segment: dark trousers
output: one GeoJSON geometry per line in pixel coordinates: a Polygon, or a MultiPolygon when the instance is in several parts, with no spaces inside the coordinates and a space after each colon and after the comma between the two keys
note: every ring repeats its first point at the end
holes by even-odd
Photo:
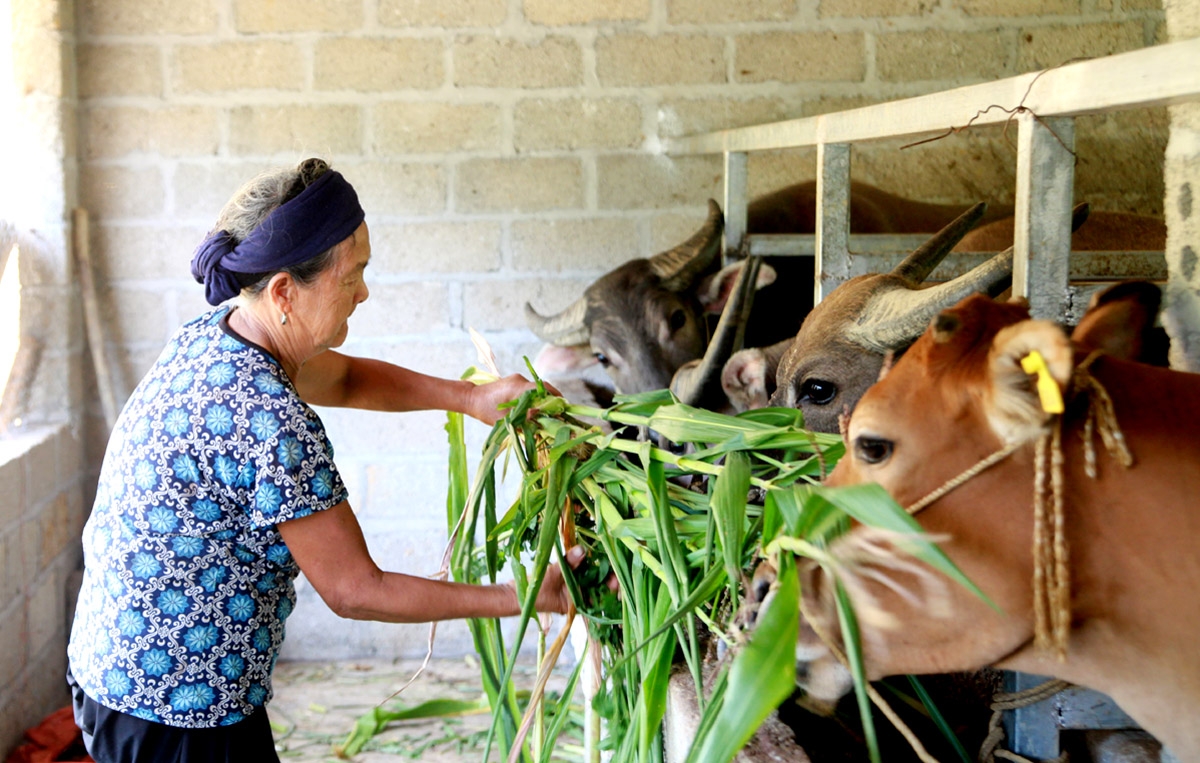
{"type": "Polygon", "coordinates": [[[86,694],[76,682],[68,669],[67,680],[72,693],[75,720],[82,732],[86,749],[97,763],[279,763],[266,710],[261,709],[242,721],[228,726],[195,729],[175,727],[142,719],[105,707],[86,694]]]}

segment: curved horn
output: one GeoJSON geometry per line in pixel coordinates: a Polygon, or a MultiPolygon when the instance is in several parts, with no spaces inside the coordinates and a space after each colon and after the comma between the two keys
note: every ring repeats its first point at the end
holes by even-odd
{"type": "Polygon", "coordinates": [[[581,297],[572,304],[554,316],[544,317],[535,311],[530,303],[525,303],[525,313],[527,325],[542,341],[558,346],[569,346],[587,343],[590,339],[590,330],[584,321],[587,305],[586,298],[581,297]]]}
{"type": "Polygon", "coordinates": [[[669,250],[655,255],[648,260],[653,273],[662,279],[664,288],[674,292],[679,292],[688,288],[697,276],[707,270],[715,255],[719,252],[723,227],[723,216],[719,205],[714,200],[709,199],[708,217],[702,227],[685,242],[669,250]]]}
{"type": "Polygon", "coordinates": [[[1090,212],[1090,204],[1087,202],[1082,202],[1074,207],[1072,212],[1071,227],[1072,232],[1076,231],[1085,223],[1089,216],[1090,212]]]}
{"type": "Polygon", "coordinates": [[[968,272],[950,281],[924,289],[896,288],[876,295],[863,307],[864,320],[851,326],[847,332],[847,339],[869,350],[880,353],[905,347],[922,334],[934,316],[972,294],[985,292],[994,295],[1009,287],[1013,263],[1013,249],[1010,247],[968,272]]]}
{"type": "Polygon", "coordinates": [[[757,278],[762,261],[761,256],[748,258],[724,307],[713,336],[699,364],[682,366],[676,373],[671,382],[671,389],[684,404],[711,409],[718,409],[725,398],[721,383],[721,373],[727,361],[743,344],[745,329],[753,302],[757,278]]]}
{"type": "Polygon", "coordinates": [[[946,255],[975,225],[987,210],[987,203],[980,202],[969,208],[906,258],[892,270],[892,274],[898,276],[915,285],[923,282],[946,255]]]}

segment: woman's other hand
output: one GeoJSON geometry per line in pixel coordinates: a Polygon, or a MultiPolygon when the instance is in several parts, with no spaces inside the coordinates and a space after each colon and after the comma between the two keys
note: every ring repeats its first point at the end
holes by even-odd
{"type": "MultiPolygon", "coordinates": [[[[535,608],[538,612],[565,614],[571,605],[570,597],[560,567],[556,564],[551,564],[547,569],[536,599],[535,608]]],[[[566,560],[572,569],[577,569],[585,557],[585,549],[581,546],[574,546],[566,552],[566,560]]]]}
{"type": "MultiPolygon", "coordinates": [[[[491,382],[476,386],[472,389],[467,414],[488,425],[495,424],[505,413],[498,407],[515,399],[527,390],[535,387],[534,383],[519,374],[512,374],[491,382]]],[[[560,395],[559,391],[551,385],[543,382],[547,391],[555,395],[560,395]]]]}

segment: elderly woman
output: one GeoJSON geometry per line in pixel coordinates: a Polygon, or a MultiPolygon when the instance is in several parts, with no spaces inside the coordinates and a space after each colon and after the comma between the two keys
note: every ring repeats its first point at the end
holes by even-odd
{"type": "MultiPolygon", "coordinates": [[[[84,530],[85,572],[69,647],[69,676],[77,717],[89,751],[97,762],[277,760],[264,706],[271,696],[271,674],[295,600],[293,580],[301,570],[332,610],[346,618],[404,622],[515,615],[520,611],[513,587],[454,584],[380,570],[369,556],[315,405],[394,411],[437,409],[462,412],[489,424],[499,418],[498,406],[530,386],[517,374],[483,386],[426,376],[385,362],[351,357],[333,350],[346,340],[349,317],[369,293],[363,277],[372,252],[363,212],[351,184],[321,160],[309,159],[297,169],[267,173],[246,184],[223,209],[216,228],[196,251],[191,270],[214,306],[241,295],[236,305],[220,307],[181,326],[127,403],[110,437],[91,517],[84,530]]],[[[541,611],[565,612],[568,596],[555,567],[537,597],[541,611]]]]}

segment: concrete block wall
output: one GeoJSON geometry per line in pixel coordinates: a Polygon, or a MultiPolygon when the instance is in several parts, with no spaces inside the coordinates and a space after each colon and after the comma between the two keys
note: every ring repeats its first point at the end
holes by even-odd
{"type": "MultiPolygon", "coordinates": [[[[260,169],[317,155],[329,158],[360,189],[376,253],[368,277],[373,297],[356,312],[347,349],[445,376],[458,376],[476,357],[465,330],[472,326],[490,339],[505,370],[520,370],[539,345],[523,324],[524,302],[550,312],[569,304],[596,275],[634,256],[645,256],[679,242],[703,221],[705,199],[720,194],[720,157],[665,157],[661,146],[671,136],[802,116],[956,87],[1156,43],[1164,38],[1162,7],[1142,0],[756,0],[734,3],[705,0],[353,0],[282,2],[271,0],[77,0],[80,195],[94,216],[93,248],[99,261],[119,387],[129,392],[177,325],[204,309],[202,290],[187,274],[191,253],[235,187],[260,169]]],[[[384,567],[422,574],[437,568],[444,536],[445,444],[441,413],[390,415],[322,410],[374,555],[384,567]]],[[[854,153],[854,177],[927,201],[1012,200],[1015,151],[998,128],[966,132],[920,148],[878,145],[854,153]]],[[[1080,194],[1098,207],[1161,213],[1165,111],[1084,119],[1078,129],[1080,194]]],[[[286,657],[410,656],[424,651],[425,628],[337,622],[309,590],[289,623],[286,657]]],[[[750,164],[751,188],[758,193],[814,176],[812,152],[756,154],[750,164]]],[[[462,627],[445,626],[439,644],[444,655],[469,648],[462,627]]],[[[86,462],[94,469],[102,448],[93,442],[86,462]]],[[[469,435],[477,446],[485,432],[475,423],[469,435]]]]}
{"type": "Polygon", "coordinates": [[[78,587],[76,571],[82,560],[78,541],[86,515],[82,486],[82,442],[69,426],[38,429],[0,442],[0,575],[0,754],[4,755],[21,740],[23,732],[52,711],[70,702],[65,680],[67,640],[71,610],[78,587]]]}

